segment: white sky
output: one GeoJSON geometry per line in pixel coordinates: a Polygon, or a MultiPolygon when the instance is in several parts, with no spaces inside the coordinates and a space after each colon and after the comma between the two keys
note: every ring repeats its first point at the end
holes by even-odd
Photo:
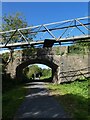
{"type": "Polygon", "coordinates": [[[37,65],[43,69],[44,68],[48,69],[49,67],[43,64],[35,64],[37,65]]]}
{"type": "Polygon", "coordinates": [[[7,52],[9,52],[9,50],[0,50],[0,54],[7,52]]]}

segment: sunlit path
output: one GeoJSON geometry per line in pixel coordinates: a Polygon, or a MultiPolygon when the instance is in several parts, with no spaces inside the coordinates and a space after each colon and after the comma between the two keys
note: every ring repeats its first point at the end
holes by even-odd
{"type": "Polygon", "coordinates": [[[33,83],[28,83],[25,87],[29,89],[29,91],[27,95],[26,96],[25,100],[22,104],[18,110],[14,119],[14,120],[18,120],[20,118],[67,118],[68,116],[64,111],[63,107],[56,101],[56,99],[49,95],[49,91],[45,88],[45,84],[47,83],[35,82],[31,82],[33,83]]]}

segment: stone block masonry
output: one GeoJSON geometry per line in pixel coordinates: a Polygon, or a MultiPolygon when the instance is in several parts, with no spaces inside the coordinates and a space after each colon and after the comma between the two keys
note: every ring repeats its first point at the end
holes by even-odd
{"type": "Polygon", "coordinates": [[[72,81],[80,77],[88,77],[90,76],[89,69],[90,67],[88,63],[88,53],[87,55],[73,54],[72,55],[68,54],[68,47],[60,47],[58,48],[55,47],[51,48],[39,48],[34,50],[28,49],[24,51],[15,51],[12,56],[13,56],[14,60],[9,63],[8,63],[6,72],[9,73],[12,78],[15,78],[22,79],[23,75],[22,74],[23,69],[28,66],[28,65],[37,63],[42,64],[44,64],[48,66],[52,69],[52,82],[57,83],[72,81]]]}

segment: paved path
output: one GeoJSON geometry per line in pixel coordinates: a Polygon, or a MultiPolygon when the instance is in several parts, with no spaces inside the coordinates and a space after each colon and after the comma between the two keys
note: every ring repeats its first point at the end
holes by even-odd
{"type": "Polygon", "coordinates": [[[30,118],[28,119],[33,118],[67,118],[67,116],[64,111],[62,106],[56,101],[56,99],[49,95],[49,93],[45,87],[44,83],[45,84],[46,83],[35,82],[31,82],[33,83],[28,83],[27,86],[29,89],[29,91],[24,101],[18,110],[15,116],[14,120],[18,120],[20,118],[30,118]]]}

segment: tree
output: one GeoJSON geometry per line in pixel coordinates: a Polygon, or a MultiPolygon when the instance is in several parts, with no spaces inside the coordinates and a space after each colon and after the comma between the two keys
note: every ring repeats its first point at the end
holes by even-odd
{"type": "MultiPolygon", "coordinates": [[[[28,26],[28,25],[25,19],[21,13],[14,13],[16,14],[4,15],[3,18],[2,31],[17,30],[19,28],[24,28],[28,26]]],[[[10,41],[12,42],[23,41],[24,39],[20,34],[19,35],[17,31],[10,41]]],[[[23,30],[23,34],[26,38],[27,36],[28,41],[32,41],[32,39],[34,36],[35,35],[28,34],[26,34],[32,30],[27,31],[29,30],[23,30]]],[[[10,36],[13,36],[11,35],[15,33],[13,31],[12,33],[4,34],[1,36],[4,38],[3,42],[7,42],[5,41],[9,40],[10,36]]]]}
{"type": "Polygon", "coordinates": [[[23,72],[25,75],[28,74],[29,70],[29,67],[26,67],[23,71],[23,72]]]}
{"type": "Polygon", "coordinates": [[[26,68],[25,69],[23,70],[28,72],[26,73],[23,74],[27,74],[26,75],[29,79],[33,77],[33,75],[38,73],[42,72],[42,70],[39,66],[38,68],[38,65],[34,65],[27,67],[30,69],[27,71],[28,70],[24,70],[28,68],[26,68]]]}
{"type": "Polygon", "coordinates": [[[51,77],[52,73],[51,69],[43,69],[42,71],[42,75],[45,77],[51,77]]]}
{"type": "Polygon", "coordinates": [[[3,21],[2,30],[5,31],[16,29],[20,28],[27,27],[27,21],[26,23],[25,19],[21,18],[24,17],[20,14],[22,13],[15,13],[17,14],[5,15],[4,14],[3,21]]]}
{"type": "Polygon", "coordinates": [[[2,60],[6,63],[8,61],[9,57],[9,53],[7,52],[5,53],[3,53],[2,56],[2,60]]]}

